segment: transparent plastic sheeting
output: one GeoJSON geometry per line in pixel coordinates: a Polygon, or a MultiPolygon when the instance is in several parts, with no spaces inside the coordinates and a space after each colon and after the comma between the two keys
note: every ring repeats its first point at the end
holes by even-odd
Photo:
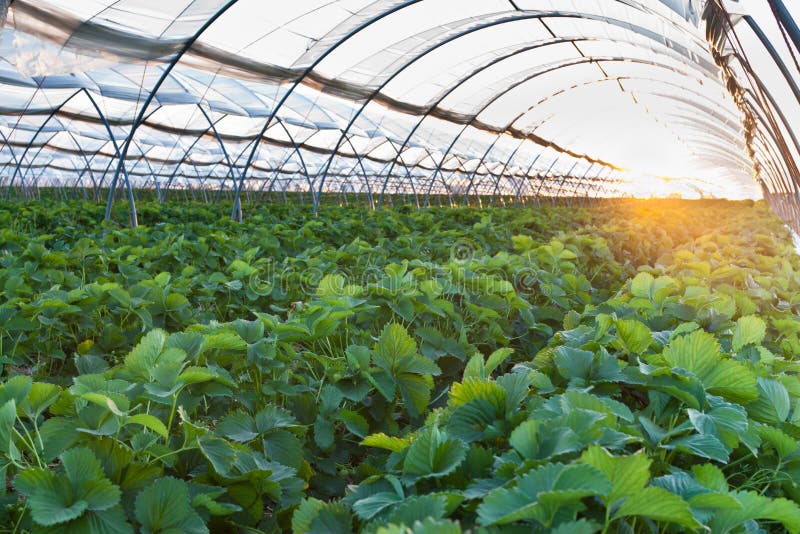
{"type": "Polygon", "coordinates": [[[795,0],[742,0],[725,2],[724,9],[712,9],[716,4],[709,5],[705,14],[707,33],[716,63],[721,67],[724,79],[744,118],[745,136],[748,152],[754,163],[755,176],[765,196],[777,212],[791,224],[796,232],[800,230],[800,208],[798,183],[800,179],[800,140],[795,129],[800,122],[800,31],[797,22],[800,18],[800,3],[795,0]]]}
{"type": "Polygon", "coordinates": [[[694,177],[687,187],[750,196],[756,194],[743,114],[710,50],[703,18],[704,0],[299,0],[11,0],[0,0],[7,11],[0,49],[0,187],[5,196],[35,196],[44,186],[96,197],[109,191],[109,204],[117,192],[133,203],[141,188],[154,189],[162,200],[174,194],[234,199],[235,211],[245,202],[296,196],[318,205],[324,199],[363,201],[376,208],[401,195],[415,204],[527,202],[548,198],[587,198],[631,194],[640,176],[694,177]]]}

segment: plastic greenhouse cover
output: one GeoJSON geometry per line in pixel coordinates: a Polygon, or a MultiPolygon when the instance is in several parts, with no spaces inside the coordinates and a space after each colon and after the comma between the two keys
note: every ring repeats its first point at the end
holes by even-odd
{"type": "Polygon", "coordinates": [[[579,191],[582,183],[614,181],[622,168],[638,166],[656,147],[686,163],[669,171],[706,173],[746,184],[754,173],[746,152],[741,110],[730,95],[709,48],[702,16],[705,0],[302,0],[266,3],[262,0],[53,0],[0,0],[0,9],[9,9],[0,44],[0,185],[12,185],[26,175],[46,184],[48,165],[58,170],[58,180],[77,183],[88,171],[107,186],[116,174],[117,162],[129,174],[170,183],[177,177],[204,179],[225,188],[250,187],[282,175],[285,187],[325,190],[349,184],[356,190],[378,189],[385,183],[404,191],[413,179],[437,184],[436,191],[447,192],[447,181],[496,180],[505,195],[518,192],[526,179],[541,187],[542,177],[571,174],[579,191]],[[642,140],[641,124],[664,123],[642,140]],[[595,128],[577,126],[590,116],[595,128]],[[603,132],[613,123],[616,136],[603,132]]]}

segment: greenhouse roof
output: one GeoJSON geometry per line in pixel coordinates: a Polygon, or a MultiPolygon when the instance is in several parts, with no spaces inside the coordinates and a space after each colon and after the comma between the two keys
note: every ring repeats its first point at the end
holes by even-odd
{"type": "Polygon", "coordinates": [[[357,193],[378,207],[386,195],[409,194],[420,204],[437,194],[457,203],[472,197],[578,197],[635,193],[635,172],[685,179],[688,189],[737,197],[764,193],[781,202],[796,189],[798,146],[789,125],[800,112],[791,16],[779,0],[769,0],[775,11],[711,0],[296,0],[289,2],[254,0],[41,0],[0,0],[6,18],[0,50],[0,181],[9,196],[41,185],[98,190],[123,186],[161,190],[198,188],[242,192],[302,191],[317,205],[322,193],[357,193]],[[766,56],[754,69],[747,54],[766,56]]]}

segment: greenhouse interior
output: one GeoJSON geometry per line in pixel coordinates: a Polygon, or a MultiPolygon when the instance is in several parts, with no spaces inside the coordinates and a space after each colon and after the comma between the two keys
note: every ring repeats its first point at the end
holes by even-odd
{"type": "Polygon", "coordinates": [[[800,1],[787,0],[0,0],[0,475],[0,532],[19,533],[352,533],[394,534],[523,533],[800,533],[800,1]]]}

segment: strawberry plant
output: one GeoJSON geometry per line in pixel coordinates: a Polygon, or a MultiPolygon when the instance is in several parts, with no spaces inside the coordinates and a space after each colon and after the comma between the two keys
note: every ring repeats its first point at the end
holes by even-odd
{"type": "Polygon", "coordinates": [[[0,470],[8,481],[0,498],[0,525],[15,532],[537,532],[800,532],[800,381],[797,355],[800,351],[800,265],[787,230],[760,204],[714,202],[633,202],[595,208],[396,210],[374,213],[331,207],[312,220],[301,206],[258,208],[242,225],[229,222],[225,206],[180,203],[141,205],[140,229],[123,229],[112,223],[94,224],[102,210],[93,204],[46,201],[41,204],[0,204],[0,290],[0,470]]]}

